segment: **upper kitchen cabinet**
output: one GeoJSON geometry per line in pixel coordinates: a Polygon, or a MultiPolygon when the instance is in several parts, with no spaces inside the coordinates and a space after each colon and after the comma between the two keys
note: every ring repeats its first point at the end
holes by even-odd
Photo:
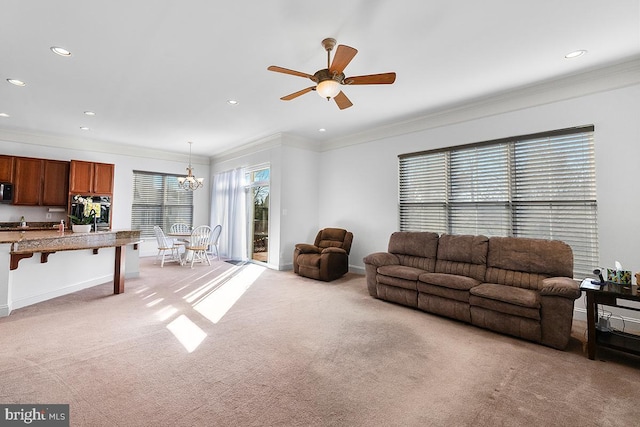
{"type": "Polygon", "coordinates": [[[41,206],[63,206],[67,203],[69,168],[69,162],[53,160],[19,157],[15,157],[13,181],[14,187],[14,205],[41,206]]]}
{"type": "Polygon", "coordinates": [[[69,193],[76,194],[90,195],[94,194],[99,195],[111,195],[113,191],[114,173],[115,165],[111,164],[74,160],[71,159],[69,181],[69,193]]]}
{"type": "Polygon", "coordinates": [[[9,183],[13,181],[14,160],[14,156],[0,155],[0,182],[5,182],[9,183]]]}
{"type": "Polygon", "coordinates": [[[43,180],[42,205],[47,206],[63,206],[67,205],[67,200],[69,181],[69,175],[70,163],[65,161],[44,160],[43,180]]]}
{"type": "Polygon", "coordinates": [[[35,206],[40,205],[42,192],[43,159],[18,157],[15,159],[14,182],[14,196],[13,205],[28,205],[35,206]]]}

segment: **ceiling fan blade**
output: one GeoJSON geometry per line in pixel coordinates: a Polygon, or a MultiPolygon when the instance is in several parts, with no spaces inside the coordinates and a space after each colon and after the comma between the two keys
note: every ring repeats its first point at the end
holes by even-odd
{"type": "Polygon", "coordinates": [[[357,53],[357,49],[344,45],[339,45],[336,50],[333,60],[329,69],[330,72],[338,74],[342,73],[346,67],[351,61],[357,53]]]}
{"type": "Polygon", "coordinates": [[[334,99],[338,107],[342,110],[350,107],[353,105],[352,103],[342,91],[339,94],[334,97],[334,99]]]}
{"type": "Polygon", "coordinates": [[[315,77],[311,75],[306,73],[305,73],[276,66],[269,66],[268,69],[270,71],[278,72],[286,74],[298,76],[312,79],[315,77]]]}
{"type": "Polygon", "coordinates": [[[281,100],[285,100],[286,101],[291,100],[300,96],[315,89],[315,86],[311,86],[301,90],[285,96],[280,98],[281,100]]]}
{"type": "Polygon", "coordinates": [[[387,73],[377,74],[358,76],[350,77],[344,79],[344,84],[351,85],[383,84],[391,84],[395,82],[396,74],[395,72],[391,72],[387,73]]]}

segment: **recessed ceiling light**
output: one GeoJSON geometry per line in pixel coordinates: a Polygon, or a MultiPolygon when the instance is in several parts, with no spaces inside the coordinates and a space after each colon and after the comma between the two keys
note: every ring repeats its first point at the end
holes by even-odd
{"type": "Polygon", "coordinates": [[[10,115],[6,113],[0,113],[0,117],[4,117],[6,118],[10,117],[10,115]]]}
{"type": "Polygon", "coordinates": [[[8,82],[14,85],[22,87],[26,86],[26,83],[22,81],[17,79],[12,79],[11,78],[7,79],[8,82]]]}
{"type": "Polygon", "coordinates": [[[317,130],[320,132],[326,132],[326,129],[325,128],[321,128],[317,130]]]}
{"type": "Polygon", "coordinates": [[[230,105],[233,105],[234,106],[239,104],[239,101],[235,100],[229,100],[226,102],[230,105]]]}
{"type": "Polygon", "coordinates": [[[95,112],[91,111],[85,111],[84,114],[88,116],[95,116],[96,114],[95,112]]]}
{"type": "Polygon", "coordinates": [[[71,56],[71,52],[63,48],[54,46],[50,48],[52,50],[51,51],[60,56],[67,57],[71,56]]]}
{"type": "Polygon", "coordinates": [[[582,56],[588,52],[585,50],[576,50],[565,55],[565,58],[568,59],[578,58],[578,57],[582,56]]]}
{"type": "Polygon", "coordinates": [[[86,131],[90,130],[90,128],[85,126],[81,126],[80,128],[81,130],[86,131]]]}

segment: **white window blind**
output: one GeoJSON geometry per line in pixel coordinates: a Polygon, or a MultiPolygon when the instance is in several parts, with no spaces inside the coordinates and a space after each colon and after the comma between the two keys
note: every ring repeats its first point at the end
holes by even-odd
{"type": "Polygon", "coordinates": [[[166,233],[172,224],[180,222],[192,225],[193,219],[193,193],[180,188],[178,184],[177,175],[173,175],[138,171],[134,171],[132,214],[132,229],[141,231],[141,237],[154,237],[153,227],[158,224],[166,233]]]}
{"type": "Polygon", "coordinates": [[[562,240],[572,247],[574,255],[574,275],[579,278],[588,276],[598,264],[597,211],[593,125],[455,147],[449,149],[399,155],[400,230],[405,231],[430,231],[455,234],[483,234],[489,236],[515,236],[562,240]]]}

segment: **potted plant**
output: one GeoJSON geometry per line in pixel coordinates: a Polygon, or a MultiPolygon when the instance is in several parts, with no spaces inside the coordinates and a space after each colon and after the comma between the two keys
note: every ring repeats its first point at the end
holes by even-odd
{"type": "Polygon", "coordinates": [[[94,220],[95,215],[94,214],[81,218],[73,215],[69,215],[72,225],[72,231],[77,233],[84,232],[86,233],[91,231],[92,224],[94,220]]]}

